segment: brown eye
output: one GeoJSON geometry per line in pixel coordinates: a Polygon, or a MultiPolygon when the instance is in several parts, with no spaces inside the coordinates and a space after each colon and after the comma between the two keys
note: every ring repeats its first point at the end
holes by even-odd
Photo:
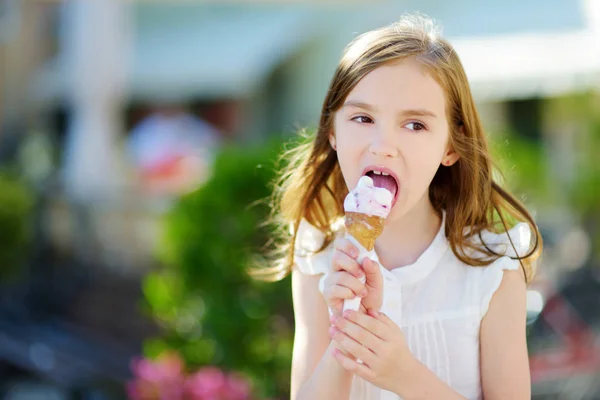
{"type": "Polygon", "coordinates": [[[424,129],[426,129],[425,125],[419,122],[412,122],[405,125],[405,126],[414,131],[426,130],[424,129]],[[412,127],[409,126],[413,125],[412,126],[412,127]]]}
{"type": "Polygon", "coordinates": [[[352,118],[352,120],[358,122],[362,124],[363,123],[371,123],[373,122],[371,118],[364,116],[359,116],[352,118]]]}

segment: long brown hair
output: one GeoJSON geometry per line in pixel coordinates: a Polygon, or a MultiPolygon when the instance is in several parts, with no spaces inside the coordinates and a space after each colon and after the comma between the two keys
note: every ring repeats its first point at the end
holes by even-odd
{"type": "MultiPolygon", "coordinates": [[[[286,151],[283,156],[286,165],[275,185],[272,217],[279,228],[278,263],[259,274],[262,279],[278,280],[290,273],[293,266],[294,246],[300,221],[304,219],[326,235],[321,251],[334,239],[334,223],[343,217],[343,201],[348,192],[338,163],[337,154],[330,146],[329,137],[333,130],[334,116],[357,83],[370,72],[385,64],[412,57],[420,62],[445,91],[450,134],[449,145],[461,156],[453,166],[439,168],[429,188],[429,196],[434,209],[446,212],[445,232],[453,252],[464,263],[474,266],[488,265],[502,255],[494,252],[483,242],[481,232],[487,230],[497,233],[505,232],[516,222],[527,222],[535,242],[526,255],[517,255],[528,281],[534,276],[534,262],[542,251],[542,239],[534,220],[523,204],[499,184],[495,178],[497,170],[492,162],[486,137],[480,121],[462,64],[452,46],[441,37],[433,21],[421,15],[409,15],[392,24],[360,35],[347,46],[334,75],[324,101],[317,132],[306,141],[286,151]],[[470,239],[478,235],[479,242],[470,239]]],[[[507,235],[513,249],[517,252],[511,238],[507,235]]]]}

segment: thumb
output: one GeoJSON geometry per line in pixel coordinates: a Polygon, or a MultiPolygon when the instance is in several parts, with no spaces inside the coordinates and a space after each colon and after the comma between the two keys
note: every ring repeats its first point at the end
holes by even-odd
{"type": "Polygon", "coordinates": [[[378,289],[382,287],[383,283],[382,282],[383,280],[379,264],[371,259],[365,258],[362,266],[365,273],[366,279],[366,285],[369,287],[378,289]]]}

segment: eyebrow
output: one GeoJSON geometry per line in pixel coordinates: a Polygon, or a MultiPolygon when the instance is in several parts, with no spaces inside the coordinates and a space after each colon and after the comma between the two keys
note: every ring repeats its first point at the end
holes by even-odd
{"type": "MultiPolygon", "coordinates": [[[[437,115],[431,111],[424,109],[406,109],[399,112],[398,114],[402,116],[421,116],[428,117],[437,118],[437,115]]],[[[371,112],[376,111],[374,107],[367,103],[356,101],[349,100],[344,103],[343,107],[354,107],[363,109],[371,112]]]]}

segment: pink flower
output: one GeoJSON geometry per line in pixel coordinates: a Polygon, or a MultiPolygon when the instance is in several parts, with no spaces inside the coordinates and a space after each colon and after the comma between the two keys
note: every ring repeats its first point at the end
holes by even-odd
{"type": "Polygon", "coordinates": [[[249,381],[242,377],[234,374],[228,375],[227,386],[226,400],[246,400],[250,399],[251,387],[249,381]]]}
{"type": "Polygon", "coordinates": [[[251,400],[251,383],[239,374],[228,374],[215,367],[205,367],[193,374],[186,377],[182,359],[175,353],[169,352],[164,354],[155,361],[147,359],[133,359],[131,369],[134,375],[134,379],[127,383],[127,391],[129,400],[251,400]]]}
{"type": "Polygon", "coordinates": [[[190,395],[193,400],[221,400],[221,393],[225,386],[226,380],[225,374],[219,369],[212,367],[204,367],[189,377],[188,378],[186,384],[186,393],[190,395]]]}
{"type": "Polygon", "coordinates": [[[184,378],[183,373],[183,362],[177,354],[173,353],[165,353],[155,361],[145,359],[137,359],[132,361],[131,368],[134,375],[134,380],[128,383],[127,387],[128,395],[131,400],[178,400],[182,399],[183,393],[184,378]]]}
{"type": "Polygon", "coordinates": [[[227,375],[222,371],[214,367],[205,367],[189,377],[186,383],[186,393],[190,399],[197,400],[249,400],[251,388],[249,383],[241,377],[234,375],[227,375]]]}

